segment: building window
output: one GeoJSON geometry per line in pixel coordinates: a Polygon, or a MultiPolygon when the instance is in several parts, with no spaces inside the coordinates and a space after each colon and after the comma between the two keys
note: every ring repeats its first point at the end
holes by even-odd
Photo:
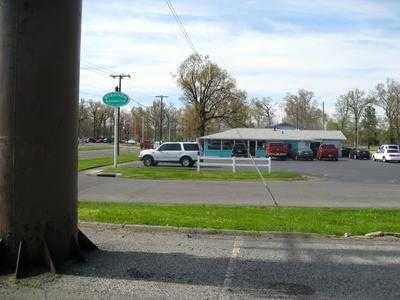
{"type": "Polygon", "coordinates": [[[175,144],[177,143],[172,144],[172,143],[170,144],[163,144],[159,149],[158,147],[158,151],[182,151],[181,146],[180,144],[175,144]]]}
{"type": "Polygon", "coordinates": [[[262,141],[258,140],[257,143],[257,150],[260,151],[264,151],[267,145],[267,142],[266,141],[262,141]]]}
{"type": "Polygon", "coordinates": [[[233,149],[234,141],[232,140],[226,140],[222,141],[222,149],[225,150],[231,150],[233,149]]]}
{"type": "Polygon", "coordinates": [[[238,144],[243,145],[247,148],[248,146],[248,141],[244,140],[235,140],[235,144],[238,145],[238,144]]]}
{"type": "Polygon", "coordinates": [[[221,150],[221,140],[209,140],[208,143],[208,150],[221,150]]]}

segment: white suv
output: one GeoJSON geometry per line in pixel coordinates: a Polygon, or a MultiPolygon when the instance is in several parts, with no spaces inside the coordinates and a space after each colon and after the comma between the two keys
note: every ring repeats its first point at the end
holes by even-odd
{"type": "Polygon", "coordinates": [[[396,161],[400,162],[400,147],[397,145],[383,145],[381,146],[380,146],[377,152],[373,153],[372,158],[375,161],[381,161],[385,162],[388,161],[396,161]]]}
{"type": "Polygon", "coordinates": [[[161,162],[176,163],[180,163],[184,167],[189,167],[193,166],[196,161],[199,154],[199,146],[197,143],[179,142],[171,142],[169,143],[164,143],[156,149],[149,149],[141,151],[139,155],[139,159],[144,162],[143,163],[146,167],[154,166],[161,162]]]}

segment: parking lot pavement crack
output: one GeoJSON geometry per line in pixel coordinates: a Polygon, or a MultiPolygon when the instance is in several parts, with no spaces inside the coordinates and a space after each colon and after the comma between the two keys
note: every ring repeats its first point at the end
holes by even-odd
{"type": "Polygon", "coordinates": [[[222,290],[220,295],[220,299],[227,299],[227,295],[229,291],[232,287],[232,282],[234,275],[235,269],[235,265],[237,261],[237,259],[240,253],[240,249],[242,245],[242,241],[239,236],[237,236],[234,241],[234,243],[231,255],[228,264],[226,272],[222,290]]]}

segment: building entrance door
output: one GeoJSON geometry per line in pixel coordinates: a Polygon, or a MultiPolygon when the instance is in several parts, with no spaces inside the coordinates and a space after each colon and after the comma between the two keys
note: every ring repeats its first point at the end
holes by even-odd
{"type": "Polygon", "coordinates": [[[250,141],[249,144],[249,151],[251,156],[255,157],[256,153],[256,142],[254,141],[250,141]]]}

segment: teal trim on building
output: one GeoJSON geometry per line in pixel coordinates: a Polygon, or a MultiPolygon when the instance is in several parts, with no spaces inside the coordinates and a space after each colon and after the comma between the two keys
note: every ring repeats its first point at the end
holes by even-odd
{"type": "MultiPolygon", "coordinates": [[[[220,150],[214,149],[209,149],[209,140],[205,139],[204,142],[203,155],[205,156],[220,157],[231,157],[232,150],[230,149],[222,149],[222,142],[221,140],[220,150]]],[[[304,148],[307,149],[311,149],[310,146],[311,141],[284,141],[284,140],[280,142],[282,142],[288,144],[289,146],[290,151],[297,151],[304,148]]],[[[259,158],[263,158],[267,156],[266,155],[265,150],[260,150],[259,146],[258,148],[259,149],[255,151],[255,157],[259,158]]],[[[266,140],[262,142],[265,144],[266,140]]]]}
{"type": "Polygon", "coordinates": [[[257,150],[256,153],[256,157],[258,158],[262,158],[266,157],[266,153],[265,150],[257,150]]]}

